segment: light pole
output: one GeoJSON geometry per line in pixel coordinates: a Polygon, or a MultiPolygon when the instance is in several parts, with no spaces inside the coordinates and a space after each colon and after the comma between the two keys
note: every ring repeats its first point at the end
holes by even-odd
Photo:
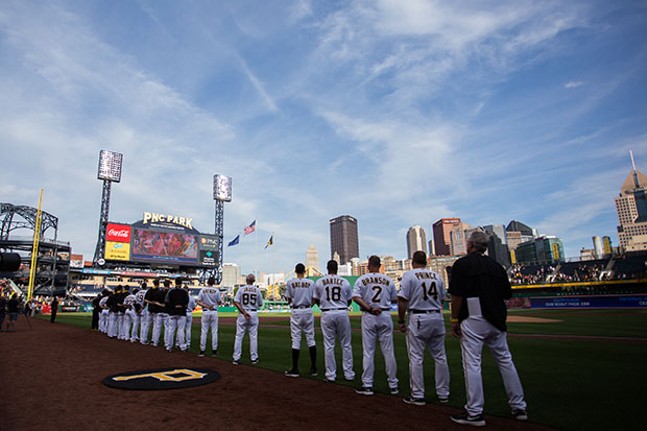
{"type": "Polygon", "coordinates": [[[103,189],[102,194],[98,238],[93,261],[93,266],[102,266],[105,262],[104,258],[106,234],[105,231],[107,223],[109,219],[110,195],[112,182],[120,183],[122,167],[123,154],[106,150],[100,150],[98,170],[98,179],[103,180],[103,189]]]}
{"type": "Polygon", "coordinates": [[[215,201],[215,234],[218,238],[218,261],[215,273],[216,284],[220,284],[222,278],[224,230],[224,203],[232,201],[232,179],[231,177],[219,174],[215,174],[213,180],[213,197],[215,201]]]}

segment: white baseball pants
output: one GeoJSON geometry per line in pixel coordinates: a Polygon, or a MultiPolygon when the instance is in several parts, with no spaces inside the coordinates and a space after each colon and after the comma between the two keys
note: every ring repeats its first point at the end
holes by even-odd
{"type": "Polygon", "coordinates": [[[384,357],[388,384],[390,388],[398,388],[397,367],[393,344],[393,322],[389,312],[383,312],[376,316],[369,313],[363,313],[361,320],[363,355],[363,363],[362,384],[365,387],[372,387],[374,376],[374,357],[377,344],[379,340],[382,353],[384,357]]]}
{"type": "Polygon", "coordinates": [[[471,316],[461,322],[461,348],[467,398],[465,409],[471,416],[483,414],[484,396],[481,372],[482,351],[483,345],[487,346],[493,355],[503,379],[505,389],[509,399],[508,403],[512,410],[527,410],[522,385],[508,348],[506,333],[497,329],[484,318],[480,316],[471,316]]]}
{"type": "Polygon", "coordinates": [[[449,398],[450,376],[445,347],[445,330],[444,321],[440,313],[431,313],[429,314],[409,314],[406,337],[409,362],[411,397],[424,399],[425,395],[424,374],[424,352],[428,348],[435,362],[435,388],[438,398],[449,398]]]}
{"type": "Polygon", "coordinates": [[[201,326],[200,349],[202,351],[206,351],[208,333],[211,329],[211,338],[212,350],[215,351],[218,349],[218,314],[217,310],[207,310],[203,309],[203,313],[201,319],[201,326]]]}
{"type": "Polygon", "coordinates": [[[351,328],[349,316],[346,310],[330,310],[322,313],[320,321],[323,336],[325,356],[325,378],[329,380],[336,380],[336,375],[335,344],[336,338],[339,338],[342,351],[342,369],[346,380],[353,380],[355,376],[353,369],[353,356],[351,342],[351,328]]]}
{"type": "Polygon", "coordinates": [[[240,361],[242,354],[242,343],[244,335],[246,331],[249,333],[250,349],[250,358],[253,362],[258,359],[258,322],[259,324],[258,316],[256,311],[248,311],[250,318],[248,321],[242,313],[240,313],[237,318],[237,324],[234,348],[233,357],[234,361],[240,361]]]}
{"type": "Polygon", "coordinates": [[[140,334],[139,339],[142,344],[147,344],[149,337],[149,332],[152,322],[153,324],[155,314],[151,313],[146,309],[144,309],[141,314],[140,319],[140,334]]]}
{"type": "Polygon", "coordinates": [[[177,334],[177,343],[180,349],[184,352],[187,348],[185,340],[186,331],[185,327],[186,323],[186,315],[168,315],[166,319],[165,347],[167,351],[171,351],[174,345],[175,337],[177,334]]]}
{"type": "MultiPolygon", "coordinates": [[[[162,328],[166,326],[166,319],[168,318],[168,314],[164,313],[153,313],[154,318],[152,334],[151,343],[152,345],[157,346],[159,343],[160,336],[162,331],[162,328]]],[[[165,331],[164,336],[164,342],[166,341],[167,331],[165,331]]]]}
{"type": "Polygon", "coordinates": [[[300,350],[302,332],[305,336],[307,347],[315,346],[314,318],[312,308],[300,309],[296,308],[291,310],[290,326],[292,345],[291,344],[292,349],[300,350]]]}
{"type": "Polygon", "coordinates": [[[139,324],[140,316],[134,309],[130,309],[126,311],[124,318],[124,333],[126,337],[125,339],[130,339],[131,342],[134,342],[138,340],[139,328],[139,324]]]}

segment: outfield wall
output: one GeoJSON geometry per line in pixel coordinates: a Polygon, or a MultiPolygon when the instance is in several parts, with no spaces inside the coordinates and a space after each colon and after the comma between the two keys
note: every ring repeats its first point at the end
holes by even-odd
{"type": "Polygon", "coordinates": [[[568,309],[599,308],[647,308],[647,295],[583,295],[581,296],[552,296],[530,297],[530,308],[537,309],[568,309]]]}

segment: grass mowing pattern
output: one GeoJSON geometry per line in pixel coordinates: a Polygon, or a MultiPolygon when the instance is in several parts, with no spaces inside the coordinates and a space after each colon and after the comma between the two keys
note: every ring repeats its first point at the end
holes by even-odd
{"type": "MultiPolygon", "coordinates": [[[[512,312],[514,314],[560,320],[554,323],[509,323],[509,334],[531,334],[642,338],[639,342],[619,338],[612,340],[528,338],[514,336],[509,338],[509,344],[526,393],[530,420],[565,430],[604,430],[645,429],[647,421],[640,418],[647,381],[644,364],[647,353],[647,310],[525,310],[512,312]]],[[[259,367],[281,373],[291,366],[289,324],[287,316],[283,319],[268,319],[262,314],[259,330],[259,367]]],[[[486,401],[485,408],[486,414],[509,417],[507,399],[499,372],[489,352],[484,351],[483,374],[486,401]]],[[[461,409],[465,398],[459,341],[449,336],[446,343],[451,376],[451,405],[461,409]]],[[[338,384],[352,387],[361,385],[362,359],[360,319],[356,315],[351,319],[354,330],[352,337],[356,379],[354,383],[345,382],[341,377],[341,353],[337,346],[338,384]]],[[[401,396],[408,394],[408,362],[404,335],[396,331],[394,338],[401,396]]],[[[231,361],[235,326],[221,324],[219,328],[219,353],[222,360],[231,361]]],[[[374,391],[389,394],[383,359],[378,347],[375,358],[374,391]]],[[[434,391],[433,360],[429,354],[425,359],[426,398],[428,402],[437,403],[434,391]]],[[[86,328],[90,327],[90,313],[59,313],[60,322],[86,328]]],[[[318,354],[319,380],[323,378],[323,346],[318,316],[315,323],[318,354]]],[[[195,318],[192,333],[191,352],[198,353],[200,333],[199,318],[195,318]]],[[[302,341],[301,372],[307,374],[309,359],[304,341],[302,341]]],[[[244,338],[242,364],[249,364],[249,350],[248,337],[244,338]]]]}

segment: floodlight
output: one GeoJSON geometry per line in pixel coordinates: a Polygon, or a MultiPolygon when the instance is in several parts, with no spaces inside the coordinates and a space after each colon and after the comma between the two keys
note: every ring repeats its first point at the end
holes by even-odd
{"type": "Polygon", "coordinates": [[[232,177],[226,176],[219,174],[215,174],[213,182],[213,196],[214,200],[227,202],[231,202],[232,198],[232,177]]]}
{"type": "Polygon", "coordinates": [[[98,171],[98,179],[111,181],[114,182],[120,182],[122,167],[123,154],[106,150],[101,150],[100,153],[98,171]]]}

